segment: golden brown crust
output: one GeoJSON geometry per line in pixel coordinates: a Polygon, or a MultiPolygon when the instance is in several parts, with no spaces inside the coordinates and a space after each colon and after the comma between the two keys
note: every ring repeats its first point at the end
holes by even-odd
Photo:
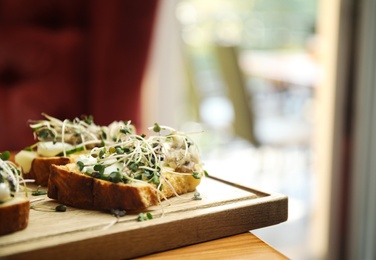
{"type": "Polygon", "coordinates": [[[94,207],[93,204],[92,194],[93,184],[94,179],[89,177],[82,174],[78,174],[73,172],[68,168],[64,165],[51,165],[50,170],[50,176],[48,184],[48,191],[47,196],[58,201],[61,203],[68,205],[86,209],[91,209],[94,207]]]}
{"type": "Polygon", "coordinates": [[[14,198],[10,200],[1,204],[0,205],[0,235],[4,235],[8,234],[25,229],[27,227],[29,218],[30,204],[29,200],[21,198],[14,198]]]}
{"type": "Polygon", "coordinates": [[[139,210],[159,204],[158,196],[162,199],[189,192],[194,191],[201,180],[193,178],[191,175],[182,175],[170,173],[163,173],[165,177],[160,179],[163,185],[161,193],[164,195],[159,194],[154,184],[153,185],[141,182],[131,184],[115,183],[91,177],[78,171],[76,164],[73,163],[65,165],[52,165],[50,169],[50,176],[48,186],[48,197],[56,200],[64,204],[79,208],[87,209],[106,210],[116,209],[135,210],[139,210]]]}
{"type": "Polygon", "coordinates": [[[48,181],[50,173],[50,166],[53,164],[59,165],[63,165],[67,164],[71,162],[71,158],[67,157],[36,157],[32,162],[31,168],[29,173],[24,173],[23,176],[26,179],[34,179],[36,184],[46,187],[48,186],[48,181]]]}
{"type": "Polygon", "coordinates": [[[70,165],[52,165],[51,168],[48,186],[48,197],[56,200],[64,204],[79,208],[87,209],[106,210],[117,209],[136,210],[146,208],[150,206],[157,205],[158,201],[157,193],[150,184],[139,183],[132,185],[119,183],[117,184],[94,178],[78,172],[74,168],[71,163],[70,165]]]}

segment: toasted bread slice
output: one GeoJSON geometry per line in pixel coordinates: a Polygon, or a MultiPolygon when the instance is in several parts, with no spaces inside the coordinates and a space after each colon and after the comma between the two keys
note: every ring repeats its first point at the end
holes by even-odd
{"type": "MultiPolygon", "coordinates": [[[[73,162],[76,155],[75,153],[68,156],[54,156],[46,157],[40,156],[35,152],[27,151],[23,150],[15,155],[15,162],[20,166],[22,170],[22,174],[24,179],[33,179],[35,184],[40,185],[44,187],[48,187],[48,181],[50,173],[50,167],[52,164],[59,165],[64,165],[73,162]]],[[[81,152],[77,154],[83,154],[81,152]]]]}
{"type": "Polygon", "coordinates": [[[23,173],[23,177],[26,179],[34,179],[36,184],[46,187],[48,186],[48,181],[50,173],[50,166],[54,164],[57,165],[63,165],[67,164],[71,162],[71,158],[69,157],[36,157],[32,162],[32,164],[29,172],[27,173],[23,173]]]}
{"type": "Polygon", "coordinates": [[[0,235],[4,235],[8,234],[25,229],[27,227],[29,219],[30,203],[28,199],[16,197],[9,200],[0,204],[0,235]]]}
{"type": "Polygon", "coordinates": [[[175,175],[166,173],[161,182],[165,182],[162,191],[157,191],[155,184],[140,181],[126,184],[122,183],[116,183],[92,177],[80,172],[76,164],[72,163],[65,165],[52,165],[51,168],[48,189],[48,197],[56,200],[64,204],[79,208],[101,210],[121,209],[128,210],[140,210],[151,206],[158,205],[160,198],[167,198],[175,195],[194,191],[200,181],[191,176],[183,175],[175,175]],[[166,179],[169,179],[167,184],[166,179]]]}

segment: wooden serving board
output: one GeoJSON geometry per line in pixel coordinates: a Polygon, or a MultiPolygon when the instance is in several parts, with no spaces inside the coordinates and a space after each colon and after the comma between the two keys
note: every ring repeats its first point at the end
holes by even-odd
{"type": "MultiPolygon", "coordinates": [[[[270,194],[217,179],[213,177],[204,178],[198,189],[201,195],[202,200],[193,200],[194,192],[164,202],[159,206],[149,208],[146,212],[151,212],[154,218],[150,220],[141,222],[137,221],[138,212],[127,212],[126,216],[119,218],[117,224],[113,224],[118,219],[108,212],[84,210],[68,207],[66,212],[43,211],[30,209],[29,226],[24,230],[0,237],[0,258],[63,259],[73,256],[77,259],[121,259],[132,258],[158,252],[246,232],[250,230],[277,224],[287,220],[288,198],[280,194],[270,194]]],[[[54,207],[59,203],[44,196],[34,197],[29,195],[32,202],[35,198],[42,199],[31,203],[38,207],[45,206],[54,207]]]]}

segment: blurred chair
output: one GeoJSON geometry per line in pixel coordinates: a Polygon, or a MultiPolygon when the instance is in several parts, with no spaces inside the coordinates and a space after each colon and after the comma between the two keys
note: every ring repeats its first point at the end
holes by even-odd
{"type": "Polygon", "coordinates": [[[263,117],[255,114],[255,107],[253,95],[246,83],[243,73],[239,65],[238,50],[236,46],[230,45],[221,45],[219,44],[215,46],[217,60],[221,77],[227,87],[229,97],[232,103],[234,111],[234,120],[233,125],[235,134],[247,140],[256,146],[260,145],[277,146],[281,147],[286,146],[306,146],[310,143],[311,133],[311,126],[299,119],[284,117],[263,117]]]}
{"type": "Polygon", "coordinates": [[[249,94],[245,85],[245,80],[243,79],[243,75],[239,67],[237,55],[238,55],[237,50],[235,46],[221,45],[216,45],[216,53],[220,74],[227,88],[229,97],[233,106],[234,112],[233,128],[234,134],[244,139],[257,146],[259,143],[255,135],[255,121],[252,98],[249,94]]]}

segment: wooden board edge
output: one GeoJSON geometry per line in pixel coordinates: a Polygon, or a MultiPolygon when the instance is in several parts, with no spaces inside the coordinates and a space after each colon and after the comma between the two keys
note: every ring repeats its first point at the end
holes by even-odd
{"type": "Polygon", "coordinates": [[[46,258],[63,259],[72,255],[76,255],[80,258],[132,258],[190,245],[237,234],[264,227],[278,224],[287,220],[288,216],[288,199],[285,195],[273,194],[261,199],[255,204],[250,207],[246,200],[234,204],[226,210],[218,208],[213,212],[208,211],[203,214],[194,215],[187,219],[173,220],[173,216],[167,216],[172,219],[159,224],[157,220],[154,225],[141,227],[136,229],[125,232],[121,232],[121,227],[109,231],[103,235],[95,237],[88,236],[78,242],[74,241],[66,243],[52,245],[31,251],[21,252],[8,256],[10,260],[24,257],[31,258],[46,258]],[[146,247],[145,241],[149,241],[146,247]],[[169,242],[165,243],[166,238],[169,242]],[[110,256],[108,252],[112,252],[110,256]]]}

